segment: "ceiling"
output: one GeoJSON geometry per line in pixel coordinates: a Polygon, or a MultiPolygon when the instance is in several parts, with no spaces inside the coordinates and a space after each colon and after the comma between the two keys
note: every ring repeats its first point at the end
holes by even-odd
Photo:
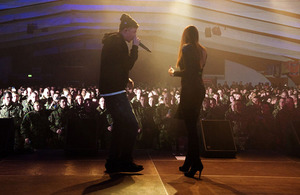
{"type": "Polygon", "coordinates": [[[35,55],[44,55],[50,53],[84,49],[101,49],[101,38],[104,33],[118,30],[119,20],[122,13],[129,13],[140,25],[138,34],[144,43],[154,52],[166,52],[172,54],[176,54],[182,32],[187,25],[192,24],[198,27],[200,35],[200,42],[206,47],[228,52],[279,61],[288,61],[300,59],[300,0],[294,0],[125,0],[18,0],[2,0],[0,4],[0,49],[11,48],[64,39],[72,37],[80,37],[85,36],[85,40],[79,39],[72,43],[62,43],[57,46],[50,45],[37,51],[35,55]],[[222,31],[220,35],[212,33],[212,37],[208,37],[204,30],[210,28],[218,27],[222,31]],[[28,33],[28,25],[33,27],[32,31],[28,33]]]}

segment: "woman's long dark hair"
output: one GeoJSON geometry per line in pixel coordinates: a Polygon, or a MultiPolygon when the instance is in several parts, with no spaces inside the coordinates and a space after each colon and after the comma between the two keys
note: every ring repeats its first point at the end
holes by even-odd
{"type": "Polygon", "coordinates": [[[177,62],[176,67],[178,68],[180,63],[182,59],[182,50],[183,46],[187,44],[191,44],[196,46],[198,50],[200,58],[199,65],[201,69],[204,67],[206,61],[206,57],[207,53],[206,52],[206,48],[199,43],[199,34],[197,28],[194,26],[190,25],[185,28],[183,33],[182,35],[177,62]]]}

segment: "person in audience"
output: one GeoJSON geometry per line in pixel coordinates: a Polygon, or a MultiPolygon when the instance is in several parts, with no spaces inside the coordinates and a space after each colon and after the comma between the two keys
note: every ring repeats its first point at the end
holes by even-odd
{"type": "Polygon", "coordinates": [[[21,107],[15,105],[12,100],[12,94],[10,91],[6,91],[3,93],[2,100],[2,105],[0,105],[0,119],[7,119],[12,118],[14,123],[14,131],[15,135],[14,144],[14,151],[18,153],[18,152],[22,152],[24,144],[23,140],[21,136],[20,130],[20,126],[22,121],[23,116],[23,112],[21,108],[21,107]]]}
{"type": "Polygon", "coordinates": [[[225,118],[225,119],[230,121],[233,133],[233,136],[238,149],[240,151],[246,150],[246,146],[249,136],[249,117],[250,117],[245,110],[245,106],[241,100],[234,100],[231,104],[231,110],[226,113],[225,118]]]}
{"type": "Polygon", "coordinates": [[[31,94],[27,100],[26,103],[23,104],[23,111],[25,115],[27,113],[34,110],[34,107],[33,106],[35,101],[39,100],[38,94],[35,92],[31,92],[31,94]]]}
{"type": "Polygon", "coordinates": [[[105,100],[103,97],[100,97],[99,101],[99,105],[96,109],[98,113],[99,127],[98,135],[98,139],[100,143],[100,148],[103,149],[109,149],[111,143],[111,139],[113,126],[113,121],[111,116],[106,109],[105,100]]]}
{"type": "Polygon", "coordinates": [[[49,122],[50,130],[55,134],[53,142],[55,146],[62,149],[65,143],[65,138],[66,128],[68,120],[71,116],[71,110],[68,109],[67,104],[67,98],[65,97],[60,97],[58,101],[59,102],[59,106],[56,110],[52,111],[49,117],[48,118],[49,122]]]}
{"type": "Polygon", "coordinates": [[[210,98],[209,101],[210,108],[207,114],[205,119],[218,120],[224,120],[225,117],[224,116],[225,112],[221,106],[222,105],[217,105],[216,99],[214,98],[210,98]]]}
{"type": "Polygon", "coordinates": [[[20,95],[16,92],[12,92],[12,100],[13,104],[17,107],[19,107],[19,109],[23,110],[23,107],[21,103],[20,95]]]}
{"type": "Polygon", "coordinates": [[[55,92],[52,97],[52,100],[51,101],[47,101],[45,105],[43,106],[45,106],[47,110],[54,110],[58,109],[59,105],[60,94],[59,92],[55,92]]]}
{"type": "Polygon", "coordinates": [[[162,100],[162,103],[157,106],[155,111],[154,120],[159,132],[159,148],[162,149],[171,149],[173,144],[173,147],[175,143],[175,139],[172,133],[171,124],[172,120],[171,120],[174,115],[176,110],[176,106],[171,105],[171,102],[170,93],[165,93],[162,100]]]}
{"type": "Polygon", "coordinates": [[[36,100],[33,105],[34,109],[33,111],[30,111],[24,115],[21,125],[21,134],[23,137],[25,144],[25,148],[30,148],[31,150],[36,149],[41,149],[48,148],[51,135],[50,133],[48,117],[47,113],[43,110],[43,106],[41,102],[41,100],[36,100]]]}

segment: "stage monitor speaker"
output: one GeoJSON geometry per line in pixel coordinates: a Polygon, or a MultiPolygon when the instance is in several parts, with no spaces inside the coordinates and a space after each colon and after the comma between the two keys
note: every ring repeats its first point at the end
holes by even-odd
{"type": "Polygon", "coordinates": [[[202,155],[206,157],[217,157],[234,158],[236,154],[237,150],[234,141],[231,126],[229,121],[225,120],[201,120],[201,135],[203,143],[203,146],[202,155]]]}
{"type": "Polygon", "coordinates": [[[290,135],[291,141],[290,139],[291,150],[292,154],[297,156],[300,157],[300,121],[292,121],[292,128],[293,126],[292,130],[293,130],[291,137],[290,135]]]}
{"type": "Polygon", "coordinates": [[[66,133],[66,143],[65,150],[66,154],[96,154],[98,150],[97,143],[97,124],[96,120],[92,119],[81,119],[75,118],[77,119],[69,119],[67,124],[66,133]]]}
{"type": "Polygon", "coordinates": [[[295,140],[299,146],[300,144],[300,121],[294,121],[292,122],[293,126],[293,130],[294,132],[293,131],[295,138],[295,140]]]}
{"type": "Polygon", "coordinates": [[[0,119],[0,157],[6,156],[7,155],[13,152],[14,146],[14,122],[12,118],[7,118],[9,119],[0,119]]]}

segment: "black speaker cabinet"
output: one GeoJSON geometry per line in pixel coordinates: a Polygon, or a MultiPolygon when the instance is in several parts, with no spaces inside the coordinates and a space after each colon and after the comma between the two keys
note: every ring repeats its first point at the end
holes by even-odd
{"type": "Polygon", "coordinates": [[[291,141],[290,139],[290,141],[292,153],[293,154],[299,157],[300,157],[300,121],[292,121],[292,131],[293,131],[291,135],[290,136],[291,141]]]}
{"type": "Polygon", "coordinates": [[[98,149],[97,144],[97,124],[96,120],[92,119],[69,119],[68,122],[66,132],[66,141],[65,150],[66,154],[96,154],[98,149]]]}
{"type": "Polygon", "coordinates": [[[237,150],[234,141],[231,126],[229,121],[225,120],[202,120],[200,121],[201,127],[201,135],[203,144],[202,155],[206,157],[215,157],[234,158],[236,154],[237,150]]]}
{"type": "Polygon", "coordinates": [[[14,122],[12,118],[8,118],[10,119],[0,119],[0,157],[2,157],[13,152],[14,146],[14,122]]]}
{"type": "Polygon", "coordinates": [[[299,146],[300,144],[300,121],[294,121],[292,122],[293,128],[293,133],[295,137],[295,140],[299,146]]]}

